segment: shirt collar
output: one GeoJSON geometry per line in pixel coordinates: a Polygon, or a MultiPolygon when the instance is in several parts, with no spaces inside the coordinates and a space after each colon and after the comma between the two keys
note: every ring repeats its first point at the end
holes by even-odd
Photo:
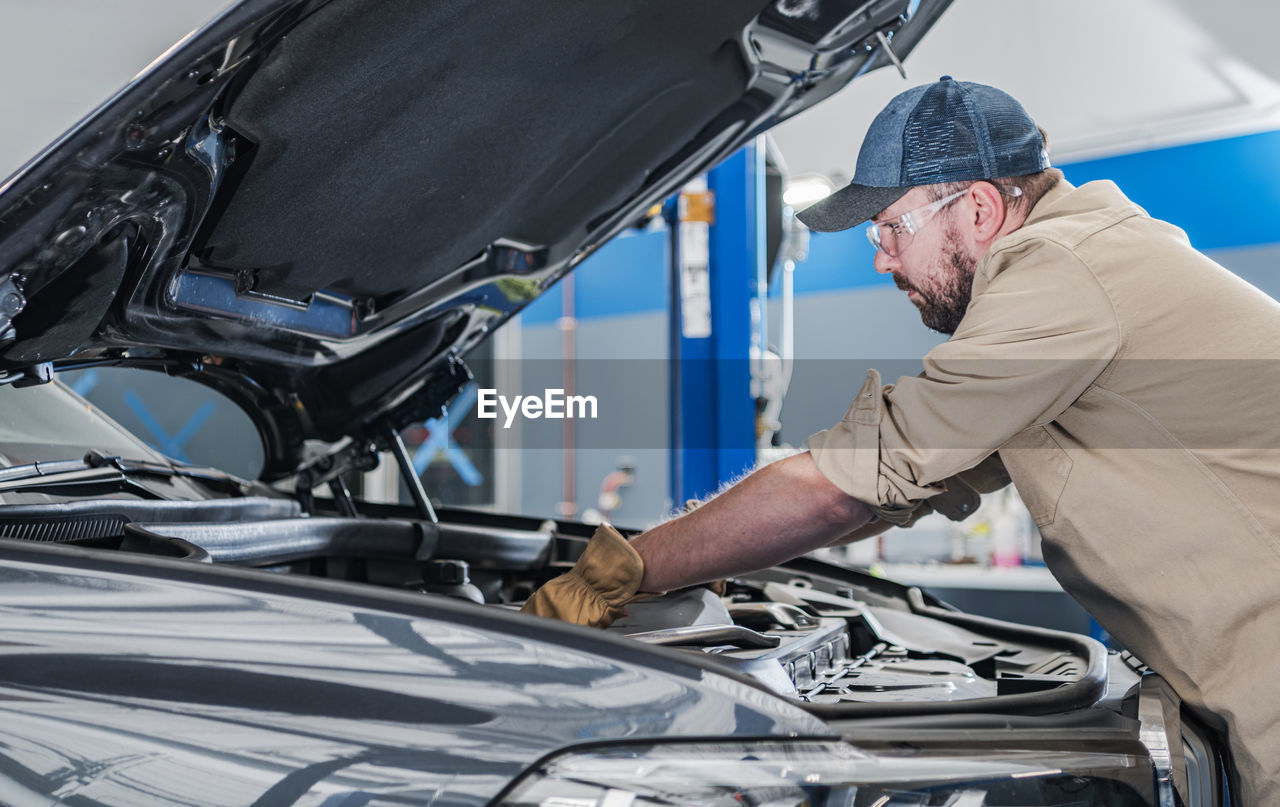
{"type": "Polygon", "coordinates": [[[1021,226],[1026,226],[1051,215],[1054,207],[1076,188],[1063,177],[1040,198],[1032,208],[1021,226]]]}

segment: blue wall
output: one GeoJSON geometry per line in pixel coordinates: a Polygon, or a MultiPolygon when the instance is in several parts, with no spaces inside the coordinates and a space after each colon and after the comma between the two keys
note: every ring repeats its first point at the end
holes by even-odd
{"type": "MultiPolygon", "coordinates": [[[[667,233],[664,227],[652,230],[623,232],[597,251],[573,271],[576,318],[581,320],[630,314],[665,312],[667,308],[667,233]]],[[[556,323],[561,315],[563,300],[561,285],[557,284],[527,307],[520,316],[525,327],[556,323]]]]}
{"type": "Polygon", "coordinates": [[[1152,216],[1175,224],[1185,230],[1195,248],[1205,251],[1280,243],[1280,132],[1268,132],[1063,165],[1063,171],[1071,182],[1078,185],[1097,179],[1112,179],[1129,197],[1152,216]]]}
{"type": "MultiPolygon", "coordinates": [[[[1193,245],[1223,262],[1217,251],[1280,244],[1280,135],[1280,131],[1256,134],[1059,165],[1073,185],[1108,178],[1153,216],[1185,229],[1193,245]]],[[[628,232],[610,242],[575,271],[577,307],[580,319],[665,311],[667,302],[666,231],[628,232]]],[[[860,226],[841,233],[812,233],[808,259],[797,266],[795,286],[797,296],[892,285],[892,279],[872,271],[872,250],[860,226]]],[[[559,318],[561,301],[558,286],[530,306],[523,315],[525,324],[545,324],[559,318]]],[[[1266,289],[1275,295],[1280,289],[1266,289]]]]}

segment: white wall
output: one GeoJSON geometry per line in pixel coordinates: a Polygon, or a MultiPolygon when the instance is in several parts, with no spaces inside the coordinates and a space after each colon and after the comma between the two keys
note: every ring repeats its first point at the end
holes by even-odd
{"type": "Polygon", "coordinates": [[[7,177],[123,86],[174,43],[216,15],[228,0],[0,0],[0,139],[0,178],[7,177]]]}
{"type": "Polygon", "coordinates": [[[794,176],[818,172],[848,182],[865,129],[888,100],[901,91],[944,75],[995,85],[1013,94],[1050,133],[1053,159],[1063,162],[1280,128],[1280,52],[1274,47],[1275,33],[1280,27],[1280,4],[1225,0],[1212,4],[1190,0],[957,0],[906,61],[908,82],[889,67],[855,81],[837,96],[781,125],[773,134],[794,176]]]}
{"type": "MultiPolygon", "coordinates": [[[[774,130],[793,174],[815,173],[848,177],[867,124],[888,99],[906,87],[947,75],[999,85],[1020,98],[1053,136],[1055,160],[1067,160],[1280,127],[1280,50],[1274,47],[1275,31],[1280,29],[1280,4],[1227,0],[1209,4],[1199,0],[957,0],[907,61],[910,82],[903,82],[891,68],[862,78],[831,100],[774,130]]],[[[9,174],[119,88],[169,46],[216,15],[229,2],[217,0],[0,0],[0,178],[9,174]]]]}

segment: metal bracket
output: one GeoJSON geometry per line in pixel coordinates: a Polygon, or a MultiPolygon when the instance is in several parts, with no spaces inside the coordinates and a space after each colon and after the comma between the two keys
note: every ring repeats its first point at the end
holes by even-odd
{"type": "Polygon", "coordinates": [[[1168,691],[1168,686],[1155,673],[1146,673],[1141,680],[1138,699],[1139,739],[1150,755],[1155,775],[1157,802],[1158,807],[1173,807],[1178,801],[1175,796],[1175,754],[1171,743],[1180,739],[1180,734],[1167,731],[1162,702],[1159,692],[1162,688],[1168,691]]]}
{"type": "Polygon", "coordinates": [[[337,451],[320,457],[300,469],[296,474],[295,490],[300,491],[309,491],[314,488],[340,478],[344,474],[350,471],[366,472],[378,467],[379,461],[377,447],[370,441],[353,441],[337,451]]]}
{"type": "Polygon", "coordinates": [[[11,385],[17,388],[35,386],[45,384],[53,380],[54,374],[53,364],[48,362],[33,365],[8,372],[0,376],[0,385],[11,385]]]}
{"type": "MultiPolygon", "coordinates": [[[[387,419],[401,426],[442,416],[448,403],[454,399],[473,379],[471,372],[460,357],[452,353],[433,365],[427,374],[428,380],[424,387],[411,398],[388,414],[387,419]]],[[[368,428],[374,430],[371,423],[368,428]]]]}
{"type": "Polygon", "coordinates": [[[14,275],[10,274],[0,279],[0,343],[12,342],[16,337],[16,332],[11,321],[26,308],[27,300],[17,282],[14,275]]]}

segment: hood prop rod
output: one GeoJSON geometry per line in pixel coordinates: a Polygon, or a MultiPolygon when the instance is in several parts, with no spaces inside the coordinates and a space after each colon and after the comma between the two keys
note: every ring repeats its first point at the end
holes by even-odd
{"type": "Polygon", "coordinates": [[[902,62],[893,50],[888,39],[883,30],[877,30],[875,36],[878,42],[903,79],[907,79],[908,75],[902,62]]]}
{"type": "Polygon", "coordinates": [[[350,518],[357,518],[359,514],[349,489],[340,475],[328,481],[328,485],[339,510],[343,516],[350,518]]]}
{"type": "Polygon", "coordinates": [[[417,473],[407,449],[399,433],[389,419],[383,422],[383,432],[389,448],[395,459],[401,474],[408,487],[420,517],[434,523],[438,523],[438,518],[417,473]]]}

